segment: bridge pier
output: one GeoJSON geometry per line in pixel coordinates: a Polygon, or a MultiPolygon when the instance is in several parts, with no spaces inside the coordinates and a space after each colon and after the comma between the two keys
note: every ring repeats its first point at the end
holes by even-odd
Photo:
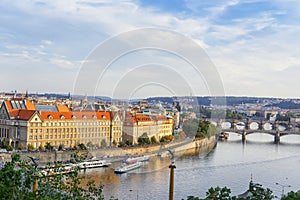
{"type": "Polygon", "coordinates": [[[242,142],[245,143],[246,141],[246,130],[243,130],[242,137],[242,142]]]}
{"type": "Polygon", "coordinates": [[[277,131],[274,136],[274,143],[279,144],[280,142],[280,131],[277,131]]]}

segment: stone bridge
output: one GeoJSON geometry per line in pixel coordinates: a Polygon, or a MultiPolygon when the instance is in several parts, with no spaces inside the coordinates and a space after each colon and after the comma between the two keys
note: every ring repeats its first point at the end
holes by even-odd
{"type": "Polygon", "coordinates": [[[280,137],[287,135],[295,134],[296,135],[300,135],[300,123],[285,121],[280,121],[258,120],[254,120],[248,119],[242,120],[220,119],[210,119],[209,121],[213,124],[217,126],[218,130],[221,132],[232,132],[237,133],[242,135],[242,140],[245,141],[246,139],[246,135],[248,135],[254,133],[264,133],[269,134],[274,136],[274,140],[275,144],[280,142],[280,137]]]}

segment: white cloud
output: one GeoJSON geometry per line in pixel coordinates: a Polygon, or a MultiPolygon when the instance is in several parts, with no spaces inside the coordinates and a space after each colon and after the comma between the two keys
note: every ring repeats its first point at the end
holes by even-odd
{"type": "MultiPolygon", "coordinates": [[[[240,17],[236,12],[233,18],[224,22],[221,16],[233,7],[246,2],[251,3],[262,2],[258,0],[239,1],[235,0],[220,0],[216,2],[192,0],[186,2],[193,13],[189,15],[167,12],[162,12],[150,7],[142,7],[135,1],[125,1],[91,0],[87,1],[55,0],[41,2],[28,0],[20,1],[3,0],[3,5],[7,5],[15,14],[11,22],[1,22],[3,33],[0,37],[0,63],[8,65],[19,66],[23,68],[21,60],[28,65],[39,65],[51,68],[60,69],[64,71],[73,72],[80,66],[80,60],[85,58],[90,50],[107,38],[123,32],[143,27],[153,27],[177,31],[194,40],[207,51],[209,55],[220,71],[228,91],[230,95],[252,95],[259,94],[258,90],[265,84],[271,89],[266,90],[266,95],[281,96],[278,91],[271,88],[273,78],[277,77],[276,73],[292,66],[299,66],[300,51],[298,47],[300,43],[297,39],[300,33],[299,16],[299,1],[289,1],[275,0],[277,9],[256,13],[255,18],[253,15],[240,17]],[[29,18],[26,23],[19,24],[24,15],[29,18]],[[266,80],[266,73],[274,76],[266,80]],[[18,24],[14,27],[10,24],[18,24]],[[294,21],[290,25],[289,21],[294,21]]],[[[279,86],[287,90],[294,87],[289,80],[286,85],[279,86]]],[[[56,80],[62,84],[63,80],[56,80]]],[[[52,87],[45,84],[45,88],[52,87]]],[[[5,80],[6,76],[0,78],[5,80]]],[[[283,95],[288,95],[286,91],[283,95]]],[[[13,76],[13,72],[9,76],[13,76]]]]}

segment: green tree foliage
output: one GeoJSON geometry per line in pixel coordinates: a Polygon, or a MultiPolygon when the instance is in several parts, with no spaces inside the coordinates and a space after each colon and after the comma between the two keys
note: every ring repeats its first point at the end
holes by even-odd
{"type": "Polygon", "coordinates": [[[1,148],[3,148],[7,150],[8,151],[12,151],[13,149],[14,148],[10,145],[9,144],[5,139],[1,142],[1,148]]]}
{"type": "Polygon", "coordinates": [[[158,143],[158,142],[155,136],[153,136],[149,139],[151,140],[151,144],[155,144],[158,143]]]}
{"type": "Polygon", "coordinates": [[[171,142],[173,139],[174,138],[173,135],[167,135],[162,137],[161,136],[160,141],[161,143],[166,142],[171,142]]]}
{"type": "Polygon", "coordinates": [[[119,143],[118,147],[125,147],[127,145],[122,141],[120,142],[119,143]]]}
{"type": "Polygon", "coordinates": [[[287,194],[287,196],[285,196],[281,199],[284,200],[300,200],[300,190],[296,192],[292,191],[287,194]]]}
{"type": "Polygon", "coordinates": [[[23,150],[24,149],[24,145],[22,143],[18,145],[18,150],[23,150]]]}
{"type": "Polygon", "coordinates": [[[50,144],[52,143],[46,142],[45,147],[46,150],[53,150],[54,147],[50,144]]]}
{"type": "Polygon", "coordinates": [[[132,146],[133,143],[132,140],[126,140],[125,144],[128,146],[132,146]]]}
{"type": "Polygon", "coordinates": [[[86,146],[89,148],[93,148],[94,146],[94,144],[90,141],[89,141],[86,146]]]}
{"type": "Polygon", "coordinates": [[[107,143],[105,139],[101,140],[101,147],[107,147],[107,143]]]}
{"type": "Polygon", "coordinates": [[[212,188],[212,186],[206,193],[206,199],[219,200],[229,200],[231,199],[230,195],[231,191],[229,188],[225,187],[221,188],[218,186],[216,188],[212,188]]]}
{"type": "Polygon", "coordinates": [[[138,138],[138,144],[142,144],[140,145],[146,144],[150,144],[151,142],[148,136],[147,137],[147,133],[143,133],[143,135],[138,138]]]}
{"type": "MultiPolygon", "coordinates": [[[[81,184],[81,179],[78,175],[79,169],[75,168],[74,169],[73,173],[55,173],[51,176],[47,176],[39,173],[39,169],[35,170],[35,169],[32,165],[31,160],[20,160],[20,155],[16,154],[12,154],[12,162],[6,162],[5,166],[0,171],[0,199],[17,200],[55,200],[59,199],[66,200],[103,200],[104,198],[102,194],[103,187],[102,185],[96,186],[95,181],[89,181],[86,186],[81,184]],[[36,192],[33,192],[32,184],[36,179],[38,183],[38,187],[36,192]]],[[[50,167],[53,172],[61,172],[62,166],[57,165],[53,168],[54,167],[50,167]]]]}
{"type": "Polygon", "coordinates": [[[294,116],[293,115],[292,113],[287,113],[289,114],[283,115],[277,114],[276,116],[276,120],[279,121],[290,121],[290,118],[294,116]]]}
{"type": "Polygon", "coordinates": [[[27,146],[27,150],[30,151],[34,150],[34,146],[32,144],[28,144],[27,146]]]}
{"type": "Polygon", "coordinates": [[[236,111],[227,110],[226,113],[226,119],[236,119],[240,120],[244,118],[244,116],[236,111]]]}
{"type": "Polygon", "coordinates": [[[78,147],[82,150],[86,150],[87,149],[85,145],[86,144],[81,143],[77,145],[79,146],[78,147]]]}
{"type": "Polygon", "coordinates": [[[263,188],[262,185],[258,184],[252,184],[251,182],[247,197],[241,197],[231,196],[231,191],[229,188],[225,187],[221,188],[218,186],[215,188],[211,187],[206,193],[206,197],[204,199],[197,197],[193,196],[189,196],[188,195],[187,200],[270,200],[274,198],[272,191],[268,188],[263,188]]]}
{"type": "Polygon", "coordinates": [[[33,180],[33,168],[26,163],[28,162],[22,161],[20,159],[20,155],[16,154],[12,154],[11,159],[13,160],[10,162],[6,162],[4,167],[0,171],[0,189],[1,199],[33,199],[34,195],[32,191],[31,190],[31,184],[33,180]],[[24,174],[26,174],[25,178],[24,174]]]}
{"type": "Polygon", "coordinates": [[[206,108],[202,107],[201,109],[200,107],[200,112],[201,118],[211,118],[211,109],[206,108]]]}
{"type": "Polygon", "coordinates": [[[201,139],[202,138],[213,136],[217,134],[217,128],[212,124],[208,121],[204,121],[202,119],[199,123],[196,135],[195,134],[195,138],[201,139]]]}
{"type": "Polygon", "coordinates": [[[60,151],[64,149],[64,145],[62,144],[61,143],[58,147],[59,152],[60,151]]]}

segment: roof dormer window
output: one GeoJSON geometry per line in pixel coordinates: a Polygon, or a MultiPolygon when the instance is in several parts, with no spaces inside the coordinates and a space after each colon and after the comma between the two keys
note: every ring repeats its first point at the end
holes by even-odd
{"type": "Polygon", "coordinates": [[[65,117],[66,116],[62,115],[61,114],[60,119],[65,119],[65,117]]]}
{"type": "Polygon", "coordinates": [[[48,119],[51,119],[49,120],[53,119],[53,116],[52,115],[48,115],[48,119]]]}

